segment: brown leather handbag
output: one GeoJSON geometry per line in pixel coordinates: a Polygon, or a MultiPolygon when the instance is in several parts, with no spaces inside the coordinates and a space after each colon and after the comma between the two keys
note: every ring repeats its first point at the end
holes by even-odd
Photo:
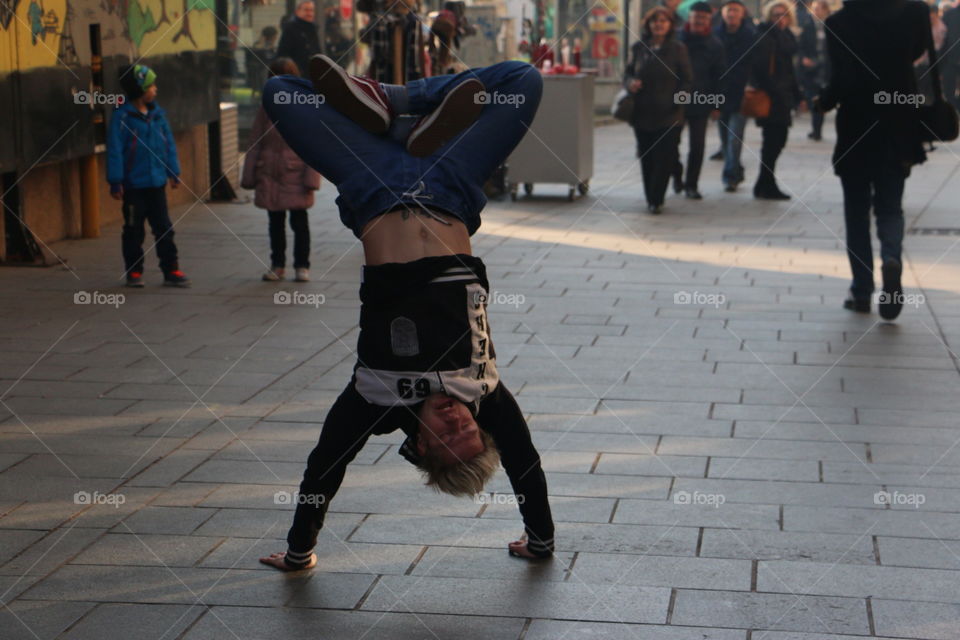
{"type": "MultiPolygon", "coordinates": [[[[741,105],[741,114],[748,118],[765,118],[769,116],[771,109],[771,99],[768,93],[762,89],[747,87],[745,89],[743,99],[741,105]]],[[[769,67],[769,77],[773,77],[775,69],[774,51],[771,51],[769,67]]]]}

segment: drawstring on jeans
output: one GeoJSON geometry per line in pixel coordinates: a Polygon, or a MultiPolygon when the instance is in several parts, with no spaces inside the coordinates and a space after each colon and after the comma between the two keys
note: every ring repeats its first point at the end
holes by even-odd
{"type": "Polygon", "coordinates": [[[422,213],[435,220],[448,226],[452,226],[451,222],[443,218],[423,204],[420,199],[433,199],[433,195],[423,193],[426,188],[424,181],[420,181],[415,191],[407,191],[401,194],[401,198],[411,198],[420,208],[422,213]]]}

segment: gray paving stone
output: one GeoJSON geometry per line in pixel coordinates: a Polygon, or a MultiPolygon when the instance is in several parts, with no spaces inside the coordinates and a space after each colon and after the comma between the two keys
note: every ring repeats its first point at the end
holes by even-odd
{"type": "Polygon", "coordinates": [[[707,464],[707,456],[684,456],[641,454],[602,453],[594,473],[601,474],[655,476],[681,476],[704,477],[707,464]]]}
{"type": "Polygon", "coordinates": [[[79,602],[70,603],[54,602],[36,602],[16,601],[0,609],[0,626],[4,631],[4,640],[52,640],[69,627],[94,606],[93,603],[79,602]]]}
{"type": "MultiPolygon", "coordinates": [[[[475,547],[505,549],[508,542],[517,539],[523,529],[520,521],[511,522],[496,519],[430,518],[411,516],[385,516],[373,515],[368,517],[351,537],[350,541],[414,544],[433,546],[475,547]]],[[[694,528],[635,525],[566,523],[556,531],[557,551],[580,551],[695,556],[698,531],[694,528]]]]}
{"type": "Polygon", "coordinates": [[[746,560],[698,558],[643,555],[628,558],[619,554],[605,554],[582,552],[578,555],[572,571],[571,582],[582,581],[588,584],[614,584],[676,588],[715,590],[748,591],[751,587],[751,562],[746,560]]]}
{"type": "Polygon", "coordinates": [[[873,565],[876,561],[870,536],[829,533],[808,533],[788,531],[776,531],[716,529],[704,529],[700,555],[705,557],[738,558],[769,560],[797,560],[833,563],[837,562],[873,565]]]}
{"type": "Polygon", "coordinates": [[[221,538],[200,536],[115,533],[108,533],[71,560],[70,564],[85,565],[116,565],[190,567],[219,545],[221,538]]]}
{"type": "MultiPolygon", "coordinates": [[[[595,498],[552,496],[550,500],[551,513],[555,523],[576,522],[586,522],[609,523],[617,500],[613,498],[595,498]]],[[[481,506],[486,505],[481,517],[488,518],[515,519],[518,513],[517,498],[511,494],[481,494],[476,500],[481,506]]]]}
{"type": "Polygon", "coordinates": [[[79,623],[70,629],[68,636],[70,640],[99,640],[105,637],[137,637],[152,640],[161,640],[178,637],[196,620],[205,612],[203,606],[175,605],[160,605],[114,604],[101,604],[85,615],[79,623]]]}
{"type": "MultiPolygon", "coordinates": [[[[284,536],[293,518],[293,508],[287,510],[247,509],[222,509],[193,532],[193,535],[252,538],[269,537],[275,535],[284,536]]],[[[340,537],[346,536],[361,521],[361,516],[354,514],[336,514],[330,513],[325,521],[325,527],[330,529],[340,537]]]]}
{"type": "Polygon", "coordinates": [[[872,604],[877,633],[898,637],[928,640],[952,640],[960,635],[960,606],[953,604],[915,602],[900,600],[873,599],[872,604]]]}
{"type": "Polygon", "coordinates": [[[960,595],[955,588],[957,574],[953,571],[941,570],[858,565],[784,561],[761,561],[758,566],[757,587],[758,591],[788,593],[889,598],[901,598],[907,593],[912,601],[931,601],[960,603],[960,595]]]}
{"type": "Polygon", "coordinates": [[[372,640],[395,640],[399,638],[415,638],[422,639],[471,637],[480,640],[511,640],[519,637],[525,622],[520,618],[486,617],[447,615],[324,610],[299,608],[271,609],[260,607],[214,607],[184,636],[184,640],[235,640],[238,636],[246,640],[273,640],[279,636],[289,640],[314,640],[318,638],[361,638],[372,640]]]}
{"type": "Polygon", "coordinates": [[[593,452],[608,451],[616,453],[627,453],[652,454],[656,451],[657,437],[641,436],[633,434],[611,434],[583,433],[575,431],[557,432],[533,432],[533,442],[540,452],[556,450],[573,451],[588,451],[593,452]]]}
{"type": "Polygon", "coordinates": [[[299,485],[305,466],[304,462],[258,461],[221,460],[207,460],[183,478],[186,482],[255,484],[281,485],[286,487],[299,485]]]}
{"type": "Polygon", "coordinates": [[[936,539],[902,538],[879,536],[877,542],[881,564],[887,566],[916,567],[941,569],[960,570],[960,542],[936,539]]]}
{"type": "Polygon", "coordinates": [[[558,553],[550,560],[543,562],[527,562],[510,556],[501,549],[486,549],[431,546],[418,561],[410,575],[417,576],[452,577],[468,579],[475,578],[511,580],[525,579],[533,581],[549,580],[554,581],[563,581],[568,575],[568,568],[573,555],[569,552],[558,553]]]}
{"type": "Polygon", "coordinates": [[[119,533],[149,533],[189,535],[218,512],[214,509],[205,509],[189,507],[159,507],[149,506],[141,509],[127,518],[119,525],[114,530],[119,533]]]}
{"type": "Polygon", "coordinates": [[[589,638],[598,640],[745,640],[746,631],[692,627],[682,627],[607,623],[576,621],[545,620],[534,620],[526,631],[525,640],[558,640],[562,638],[589,638]]]}
{"type": "MultiPolygon", "coordinates": [[[[62,568],[20,597],[26,600],[46,600],[107,602],[191,604],[195,603],[258,606],[281,606],[304,589],[308,579],[315,577],[298,573],[281,575],[275,573],[235,569],[230,571],[214,569],[147,567],[116,567],[71,565],[62,568]]],[[[372,577],[346,577],[334,584],[327,584],[323,599],[327,606],[346,608],[355,604],[372,581],[372,577]]]]}
{"type": "Polygon", "coordinates": [[[548,488],[551,495],[595,497],[661,499],[666,497],[670,483],[669,478],[648,477],[589,474],[547,473],[548,488]]]}
{"type": "Polygon", "coordinates": [[[954,474],[952,468],[931,467],[927,465],[911,465],[878,463],[864,464],[827,461],[823,463],[823,482],[832,483],[875,484],[880,483],[890,486],[937,487],[955,489],[960,487],[960,474],[954,474]],[[940,473],[941,470],[949,473],[940,473]]]}
{"type": "MultiPolygon", "coordinates": [[[[673,486],[672,495],[685,491],[691,494],[696,493],[723,496],[727,503],[782,504],[856,506],[875,506],[874,495],[879,487],[851,485],[829,485],[811,482],[796,482],[678,478],[673,486]]],[[[743,459],[740,464],[749,465],[749,460],[743,459]]]]}
{"type": "Polygon", "coordinates": [[[766,505],[694,502],[696,498],[691,496],[689,501],[620,500],[613,521],[617,523],[724,528],[735,528],[747,527],[760,530],[779,530],[779,508],[774,505],[766,505]]]}
{"type": "Polygon", "coordinates": [[[629,622],[663,623],[666,619],[670,589],[620,586],[603,586],[596,589],[584,584],[546,581],[534,582],[515,580],[466,579],[417,576],[386,576],[379,581],[362,606],[361,610],[435,613],[456,610],[465,615],[528,615],[536,617],[567,618],[575,608],[577,619],[629,622]]]}
{"type": "Polygon", "coordinates": [[[699,591],[679,590],[677,594],[672,620],[672,624],[744,628],[818,632],[822,634],[850,633],[856,635],[867,635],[869,631],[865,599],[826,597],[720,591],[699,591]]]}
{"type": "Polygon", "coordinates": [[[751,458],[747,461],[736,458],[711,457],[708,477],[715,478],[797,481],[819,482],[820,468],[817,460],[798,460],[751,458]]]}
{"type": "Polygon", "coordinates": [[[739,458],[772,458],[810,460],[866,460],[866,450],[863,445],[853,444],[838,446],[834,443],[804,442],[790,442],[778,440],[750,440],[742,438],[694,438],[665,436],[656,452],[668,455],[706,455],[739,458]]]}
{"type": "Polygon", "coordinates": [[[960,515],[947,513],[906,511],[885,509],[841,508],[822,507],[818,509],[799,506],[795,507],[787,506],[784,510],[784,529],[809,531],[814,530],[858,534],[869,531],[871,535],[881,535],[911,537],[935,537],[950,540],[960,540],[960,515]]]}
{"type": "Polygon", "coordinates": [[[28,547],[44,536],[44,532],[33,530],[23,530],[11,529],[9,530],[0,530],[0,565],[4,564],[28,547]]]}
{"type": "Polygon", "coordinates": [[[3,565],[0,572],[5,575],[44,575],[67,561],[80,552],[103,534],[103,530],[68,526],[50,532],[43,538],[25,548],[15,557],[3,565]]]}
{"type": "MultiPolygon", "coordinates": [[[[863,636],[846,635],[846,634],[841,635],[817,633],[789,632],[770,631],[759,631],[754,633],[753,637],[759,640],[857,640],[861,640],[863,636]]],[[[894,640],[886,637],[880,640],[894,640]]]]}

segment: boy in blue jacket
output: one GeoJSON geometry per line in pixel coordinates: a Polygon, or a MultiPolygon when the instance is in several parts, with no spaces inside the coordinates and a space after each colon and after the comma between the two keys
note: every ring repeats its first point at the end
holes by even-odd
{"type": "Polygon", "coordinates": [[[178,188],[180,170],[174,138],[163,109],[156,104],[156,73],[145,65],[137,64],[120,70],[120,83],[127,97],[126,101],[117,107],[110,122],[107,149],[107,176],[112,198],[122,201],[124,224],[122,232],[122,248],[126,271],[126,285],[132,287],[143,287],[143,262],[144,220],[150,221],[165,286],[189,287],[190,281],[179,268],[177,250],[173,240],[174,232],[168,213],[165,188],[168,179],[172,188],[178,188]]]}

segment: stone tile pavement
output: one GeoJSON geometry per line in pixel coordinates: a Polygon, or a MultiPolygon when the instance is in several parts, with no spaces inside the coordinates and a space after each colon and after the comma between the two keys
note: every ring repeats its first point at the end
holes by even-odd
{"type": "MultiPolygon", "coordinates": [[[[325,412],[350,373],[356,333],[360,247],[335,217],[332,188],[326,184],[312,213],[314,281],[304,285],[261,283],[259,276],[267,255],[266,216],[249,205],[199,203],[174,212],[183,263],[196,285],[188,291],[162,289],[152,267],[145,291],[123,290],[117,226],[99,239],[54,244],[68,268],[0,269],[0,636],[5,639],[162,639],[385,638],[731,640],[849,640],[862,637],[960,639],[960,402],[957,351],[960,340],[960,236],[930,230],[957,228],[959,145],[942,145],[907,183],[907,282],[913,303],[894,325],[840,309],[847,281],[838,180],[830,173],[828,144],[807,142],[802,119],[781,162],[782,186],[796,196],[790,203],[762,203],[720,190],[717,163],[706,163],[702,204],[671,197],[663,217],[646,216],[630,132],[623,124],[597,129],[597,171],[589,197],[567,204],[563,185],[536,185],[533,198],[490,203],[474,249],[487,262],[494,292],[490,311],[503,380],[517,393],[544,459],[558,525],[558,555],[537,566],[508,558],[504,547],[521,529],[505,477],[498,476],[480,501],[448,498],[423,489],[414,470],[397,455],[398,437],[375,437],[351,467],[320,540],[320,568],[309,575],[280,575],[256,563],[258,555],[281,549],[292,510],[275,496],[294,489],[325,412]]],[[[758,132],[751,125],[745,157],[749,175],[756,175],[758,132]]]]}

